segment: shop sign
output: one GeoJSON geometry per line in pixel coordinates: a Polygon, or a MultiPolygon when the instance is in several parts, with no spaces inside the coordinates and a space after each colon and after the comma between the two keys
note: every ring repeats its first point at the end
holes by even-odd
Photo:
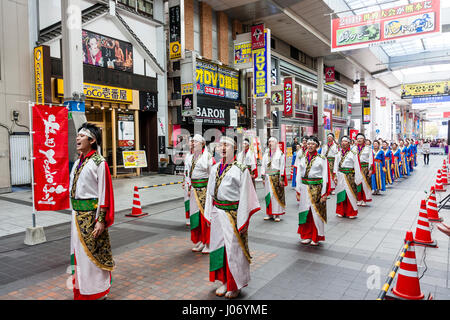
{"type": "Polygon", "coordinates": [[[283,100],[284,94],[284,92],[282,91],[273,91],[271,95],[271,105],[283,105],[284,103],[284,98],[283,100]]]}
{"type": "Polygon", "coordinates": [[[265,31],[264,24],[259,24],[251,27],[251,49],[254,50],[261,49],[266,47],[267,39],[265,39],[265,31]]]}
{"type": "Polygon", "coordinates": [[[196,119],[197,119],[201,120],[204,124],[219,125],[226,125],[227,123],[226,114],[225,109],[213,107],[199,106],[197,106],[197,110],[196,119]]]}
{"type": "Polygon", "coordinates": [[[197,60],[196,73],[197,94],[219,97],[234,100],[239,100],[239,72],[236,70],[220,66],[213,63],[201,60],[197,60]]]}
{"type": "Polygon", "coordinates": [[[326,67],[325,70],[325,83],[328,84],[333,84],[335,81],[335,68],[333,67],[326,67]]]}
{"type": "Polygon", "coordinates": [[[413,3],[409,3],[399,6],[361,14],[333,19],[331,25],[331,31],[332,39],[331,52],[361,48],[390,43],[394,43],[396,40],[414,37],[423,37],[441,32],[440,11],[440,0],[426,0],[413,3]]]}
{"type": "Polygon", "coordinates": [[[251,64],[252,58],[252,52],[251,43],[252,42],[248,41],[247,42],[239,43],[235,43],[234,46],[234,63],[235,67],[239,68],[242,65],[247,65],[251,64]]]}
{"type": "Polygon", "coordinates": [[[150,92],[140,91],[139,94],[140,110],[143,111],[152,111],[157,112],[158,110],[158,104],[157,93],[155,92],[150,92]]]}
{"type": "Polygon", "coordinates": [[[362,101],[363,119],[363,124],[367,124],[370,123],[370,102],[369,100],[366,100],[362,101]]]}
{"type": "Polygon", "coordinates": [[[36,103],[40,104],[44,104],[46,102],[51,102],[51,94],[50,63],[50,50],[48,46],[39,46],[34,48],[34,62],[35,84],[35,99],[36,103]]]}
{"type": "Polygon", "coordinates": [[[68,165],[69,161],[68,150],[68,111],[66,107],[62,107],[42,105],[33,105],[32,110],[33,144],[33,167],[34,185],[33,189],[34,195],[34,206],[36,211],[56,211],[69,208],[69,170],[68,165]]]}
{"type": "MultiPolygon", "coordinates": [[[[255,98],[270,98],[270,86],[271,82],[270,65],[270,48],[267,44],[267,41],[265,41],[266,45],[260,49],[253,50],[252,54],[253,56],[253,75],[254,89],[253,94],[255,98]]],[[[270,30],[266,28],[264,35],[266,39],[270,39],[270,30]]]]}
{"type": "Polygon", "coordinates": [[[180,59],[182,54],[181,45],[181,11],[180,4],[169,8],[169,52],[170,60],[176,60],[180,59]]]}
{"type": "Polygon", "coordinates": [[[450,81],[442,81],[438,82],[424,83],[406,84],[402,84],[401,89],[401,98],[404,99],[416,98],[431,97],[435,97],[450,96],[449,85],[450,85],[450,81]]]}
{"type": "Polygon", "coordinates": [[[365,85],[361,85],[360,88],[360,98],[366,98],[368,97],[367,86],[365,85]]]}
{"type": "Polygon", "coordinates": [[[450,96],[440,96],[436,97],[422,97],[412,98],[412,109],[450,109],[450,96]]]}
{"type": "Polygon", "coordinates": [[[382,107],[386,107],[386,97],[380,97],[380,106],[382,107]]]}
{"type": "Polygon", "coordinates": [[[286,77],[288,78],[284,78],[283,82],[284,90],[284,116],[291,117],[292,117],[293,113],[293,85],[293,81],[292,77],[286,77]]]}
{"type": "Polygon", "coordinates": [[[128,151],[122,151],[123,163],[125,168],[142,168],[147,167],[147,159],[145,150],[132,150],[128,151]]]}
{"type": "Polygon", "coordinates": [[[348,107],[347,111],[348,109],[348,114],[352,114],[352,104],[350,103],[348,103],[348,107]]]}
{"type": "MultiPolygon", "coordinates": [[[[87,100],[102,101],[113,101],[117,103],[131,104],[133,101],[132,94],[132,90],[128,89],[88,83],[83,83],[84,91],[87,100]]],[[[57,95],[60,97],[64,97],[64,88],[63,79],[57,79],[57,95]]]]}

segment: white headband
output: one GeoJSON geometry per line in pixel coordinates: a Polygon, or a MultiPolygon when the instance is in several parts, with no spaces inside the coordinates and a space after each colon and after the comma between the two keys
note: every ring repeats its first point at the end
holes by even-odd
{"type": "Polygon", "coordinates": [[[269,138],[268,142],[269,140],[269,142],[272,141],[278,142],[278,140],[274,137],[270,137],[272,138],[269,138]]]}
{"type": "Polygon", "coordinates": [[[203,143],[205,142],[205,139],[199,134],[195,134],[193,138],[192,139],[192,140],[203,143]]]}
{"type": "Polygon", "coordinates": [[[95,137],[90,130],[86,129],[87,128],[82,128],[78,133],[78,134],[82,134],[89,137],[89,138],[94,139],[95,139],[95,137]]]}
{"type": "Polygon", "coordinates": [[[349,142],[350,142],[350,139],[347,137],[342,137],[341,141],[345,140],[349,142]]]}
{"type": "Polygon", "coordinates": [[[234,139],[231,138],[226,136],[222,136],[220,140],[220,143],[225,143],[230,144],[234,146],[235,146],[235,142],[234,139]]]}

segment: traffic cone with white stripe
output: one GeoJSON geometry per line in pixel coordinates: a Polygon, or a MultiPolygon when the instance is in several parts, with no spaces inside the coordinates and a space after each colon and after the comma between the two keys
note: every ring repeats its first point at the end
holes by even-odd
{"type": "Polygon", "coordinates": [[[442,183],[443,185],[447,185],[449,184],[448,177],[448,172],[445,159],[443,161],[442,174],[442,183]]]}
{"type": "Polygon", "coordinates": [[[147,213],[142,212],[142,210],[139,195],[139,190],[137,186],[135,186],[134,189],[134,194],[133,201],[132,210],[131,214],[126,214],[127,217],[139,217],[144,216],[149,214],[147,213]]]}
{"type": "Polygon", "coordinates": [[[426,200],[422,200],[421,202],[415,235],[414,238],[414,243],[416,244],[433,247],[437,247],[437,241],[433,241],[431,237],[430,222],[429,224],[427,213],[426,204],[426,200]]]}
{"type": "Polygon", "coordinates": [[[439,168],[438,171],[435,186],[435,191],[441,192],[445,192],[446,190],[443,186],[441,176],[441,171],[439,168]]]}
{"type": "Polygon", "coordinates": [[[437,207],[437,203],[435,190],[433,186],[432,186],[430,191],[430,195],[427,201],[427,212],[428,220],[432,222],[439,222],[443,220],[439,215],[437,207]]]}
{"type": "Polygon", "coordinates": [[[401,262],[399,267],[397,279],[396,286],[392,291],[395,296],[405,299],[410,300],[421,300],[424,298],[424,294],[421,292],[418,274],[418,270],[416,260],[415,250],[413,240],[413,235],[412,231],[407,231],[405,241],[410,243],[401,262]]]}

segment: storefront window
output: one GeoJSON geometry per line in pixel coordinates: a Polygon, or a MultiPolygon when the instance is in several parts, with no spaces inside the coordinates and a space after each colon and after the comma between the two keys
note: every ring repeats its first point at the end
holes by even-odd
{"type": "Polygon", "coordinates": [[[345,100],[334,95],[325,92],[324,97],[324,108],[332,110],[334,116],[343,117],[344,115],[344,106],[345,100]]]}
{"type": "Polygon", "coordinates": [[[301,89],[301,95],[302,97],[301,102],[302,100],[301,110],[309,111],[312,112],[313,106],[318,104],[317,103],[317,91],[310,87],[304,86],[302,84],[301,89]]]}

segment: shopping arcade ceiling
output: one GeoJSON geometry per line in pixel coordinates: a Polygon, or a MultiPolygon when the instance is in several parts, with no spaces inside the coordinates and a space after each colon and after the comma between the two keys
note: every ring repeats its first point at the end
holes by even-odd
{"type": "Polygon", "coordinates": [[[405,40],[394,44],[332,53],[330,49],[331,30],[330,13],[332,17],[340,17],[394,7],[408,3],[418,2],[414,0],[302,0],[204,0],[216,10],[225,11],[230,17],[235,18],[245,23],[251,24],[263,22],[267,27],[271,29],[272,35],[314,57],[323,56],[325,65],[335,66],[336,70],[355,81],[360,75],[377,79],[387,88],[399,96],[401,83],[427,82],[448,79],[450,60],[450,0],[441,0],[441,20],[443,33],[424,39],[405,40]]]}

